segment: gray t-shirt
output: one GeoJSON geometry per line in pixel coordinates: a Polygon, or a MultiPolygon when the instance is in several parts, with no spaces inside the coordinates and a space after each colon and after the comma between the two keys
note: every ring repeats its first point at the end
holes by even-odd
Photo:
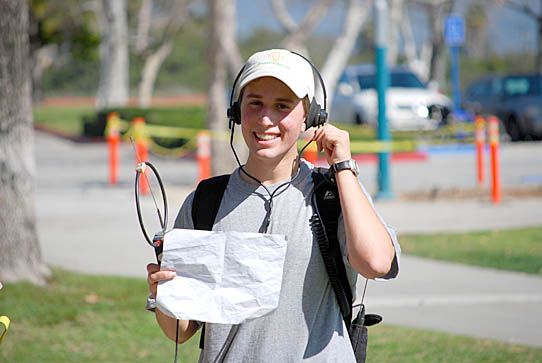
{"type": "MultiPolygon", "coordinates": [[[[267,232],[287,235],[287,249],[278,309],[265,316],[236,326],[206,323],[205,344],[199,362],[300,362],[355,362],[349,338],[315,238],[308,222],[314,213],[311,204],[311,194],[313,187],[311,173],[313,165],[303,161],[299,173],[286,188],[283,182],[268,186],[268,190],[274,194],[270,222],[267,232]]],[[[263,187],[244,182],[238,168],[231,176],[213,226],[213,231],[264,232],[269,206],[269,195],[263,187]]],[[[191,213],[193,192],[185,200],[175,222],[175,228],[193,228],[191,213]]],[[[343,253],[348,277],[354,293],[358,273],[348,263],[345,244],[345,232],[341,216],[338,235],[343,253]]],[[[383,278],[393,278],[397,275],[399,267],[398,261],[400,250],[394,230],[388,228],[396,249],[396,254],[391,271],[383,278]]]]}

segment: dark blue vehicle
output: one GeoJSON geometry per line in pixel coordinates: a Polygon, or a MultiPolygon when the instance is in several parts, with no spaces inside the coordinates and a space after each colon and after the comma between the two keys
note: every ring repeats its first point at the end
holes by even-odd
{"type": "Polygon", "coordinates": [[[489,77],[478,80],[469,85],[463,95],[462,108],[478,115],[496,115],[512,141],[529,140],[527,139],[538,140],[542,139],[542,74],[516,74],[518,75],[497,76],[489,77]]]}

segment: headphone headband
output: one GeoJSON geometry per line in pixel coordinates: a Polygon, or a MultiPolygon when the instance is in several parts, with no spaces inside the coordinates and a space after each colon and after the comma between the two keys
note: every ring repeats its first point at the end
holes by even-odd
{"type": "MultiPolygon", "coordinates": [[[[310,108],[305,119],[306,128],[322,126],[327,120],[328,116],[327,109],[327,94],[322,76],[318,70],[308,58],[296,52],[290,51],[289,52],[298,56],[305,60],[311,67],[313,71],[317,76],[321,85],[323,96],[324,109],[317,102],[314,96],[310,102],[310,108]]],[[[233,99],[236,86],[246,66],[246,63],[236,76],[234,80],[230,97],[230,105],[227,111],[227,115],[229,120],[229,128],[232,129],[235,124],[241,124],[241,114],[239,100],[234,101],[233,99]]]]}

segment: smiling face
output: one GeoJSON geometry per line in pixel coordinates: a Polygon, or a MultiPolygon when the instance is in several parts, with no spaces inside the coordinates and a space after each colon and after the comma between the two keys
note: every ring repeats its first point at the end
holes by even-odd
{"type": "Polygon", "coordinates": [[[295,95],[285,84],[273,77],[263,77],[252,81],[243,88],[241,106],[241,126],[244,139],[250,151],[247,166],[254,170],[260,166],[270,167],[285,163],[290,166],[297,155],[297,141],[299,136],[304,130],[304,120],[305,112],[302,100],[295,95]]]}

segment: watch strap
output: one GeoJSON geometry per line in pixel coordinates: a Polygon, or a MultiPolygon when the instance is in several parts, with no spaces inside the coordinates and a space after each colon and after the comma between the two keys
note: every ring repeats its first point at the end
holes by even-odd
{"type": "Polygon", "coordinates": [[[355,160],[351,159],[347,160],[336,163],[331,166],[332,171],[333,169],[333,174],[334,174],[339,171],[347,169],[352,171],[357,177],[358,173],[358,169],[355,160]]]}

